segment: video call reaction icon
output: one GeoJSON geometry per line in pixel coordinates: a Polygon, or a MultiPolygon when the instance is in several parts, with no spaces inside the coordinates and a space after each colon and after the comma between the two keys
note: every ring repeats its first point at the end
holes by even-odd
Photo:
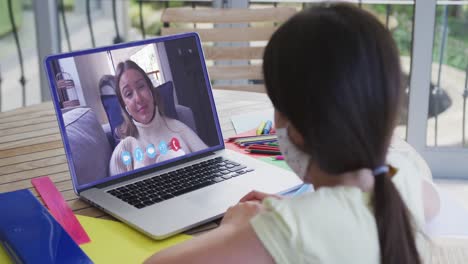
{"type": "MultiPolygon", "coordinates": [[[[168,150],[170,150],[177,151],[181,149],[180,143],[178,139],[174,137],[170,141],[169,145],[164,141],[163,140],[159,142],[158,149],[160,154],[162,155],[167,154],[168,150]]],[[[150,158],[155,158],[157,154],[156,148],[155,148],[154,144],[149,144],[147,145],[146,150],[146,155],[150,158]]],[[[136,147],[134,151],[134,157],[137,162],[142,162],[144,158],[144,154],[145,154],[141,148],[140,147],[136,147]]],[[[130,152],[126,151],[125,150],[122,154],[121,158],[124,165],[130,165],[132,161],[132,157],[130,152]]]]}
{"type": "Polygon", "coordinates": [[[163,140],[159,142],[158,148],[161,155],[167,154],[168,150],[170,150],[177,151],[181,149],[180,143],[178,139],[174,137],[173,137],[170,142],[169,145],[164,141],[163,140]]]}
{"type": "Polygon", "coordinates": [[[153,158],[155,157],[157,153],[154,145],[153,144],[149,144],[146,149],[146,154],[147,152],[148,157],[153,158]]]}
{"type": "Polygon", "coordinates": [[[130,165],[131,163],[132,158],[130,152],[126,151],[123,151],[122,154],[121,159],[122,157],[122,163],[123,161],[124,165],[130,165]]]}
{"type": "Polygon", "coordinates": [[[134,154],[136,161],[140,162],[143,161],[143,156],[144,158],[143,154],[144,156],[142,149],[139,147],[138,146],[135,150],[134,154]]]}
{"type": "Polygon", "coordinates": [[[178,151],[181,147],[180,148],[180,143],[178,139],[174,137],[173,137],[170,142],[170,146],[169,144],[170,149],[172,149],[174,151],[178,151]]]}
{"type": "Polygon", "coordinates": [[[166,154],[168,150],[167,143],[163,140],[159,142],[158,148],[161,155],[162,155],[166,154]]]}

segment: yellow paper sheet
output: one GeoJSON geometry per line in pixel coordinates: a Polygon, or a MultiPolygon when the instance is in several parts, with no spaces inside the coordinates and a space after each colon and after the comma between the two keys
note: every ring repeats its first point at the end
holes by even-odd
{"type": "Polygon", "coordinates": [[[192,237],[184,234],[179,235],[160,241],[156,241],[151,239],[128,226],[120,222],[112,221],[77,215],[79,220],[91,239],[91,243],[84,244],[81,247],[92,260],[96,263],[141,263],[154,253],[170,246],[175,245],[192,237]]]}
{"type": "MultiPolygon", "coordinates": [[[[181,234],[161,241],[157,241],[153,240],[124,224],[119,222],[77,215],[77,217],[91,239],[91,242],[80,246],[90,258],[96,263],[141,263],[154,253],[168,247],[182,242],[191,238],[191,236],[181,234]]],[[[0,263],[12,263],[3,248],[0,245],[0,263]]]]}
{"type": "Polygon", "coordinates": [[[12,262],[6,252],[1,244],[0,245],[0,263],[5,264],[12,264],[12,262]]]}

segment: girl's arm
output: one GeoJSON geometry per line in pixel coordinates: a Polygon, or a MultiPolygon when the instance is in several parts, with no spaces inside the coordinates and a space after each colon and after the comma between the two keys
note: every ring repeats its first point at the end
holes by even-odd
{"type": "Polygon", "coordinates": [[[249,222],[250,219],[261,210],[261,204],[257,202],[244,202],[230,208],[226,213],[220,227],[205,234],[194,238],[183,243],[162,251],[155,254],[145,261],[145,264],[156,263],[160,264],[169,263],[221,263],[226,264],[233,263],[262,263],[269,264],[274,263],[273,259],[263,246],[261,242],[257,237],[249,222]]]}

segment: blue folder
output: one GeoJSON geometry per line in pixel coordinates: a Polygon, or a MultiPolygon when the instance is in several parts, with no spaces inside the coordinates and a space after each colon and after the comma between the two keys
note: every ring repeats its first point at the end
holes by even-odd
{"type": "Polygon", "coordinates": [[[83,264],[92,262],[82,250],[48,211],[32,194],[29,190],[20,190],[15,192],[0,193],[0,241],[15,263],[78,263],[83,264]]]}

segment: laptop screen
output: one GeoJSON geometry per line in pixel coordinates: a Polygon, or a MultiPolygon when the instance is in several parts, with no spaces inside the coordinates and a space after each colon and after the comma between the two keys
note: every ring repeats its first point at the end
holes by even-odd
{"type": "Polygon", "coordinates": [[[46,63],[51,89],[74,186],[78,191],[115,178],[137,174],[146,170],[190,157],[220,149],[224,146],[201,47],[198,36],[193,33],[179,35],[51,56],[47,58],[46,63]]]}

